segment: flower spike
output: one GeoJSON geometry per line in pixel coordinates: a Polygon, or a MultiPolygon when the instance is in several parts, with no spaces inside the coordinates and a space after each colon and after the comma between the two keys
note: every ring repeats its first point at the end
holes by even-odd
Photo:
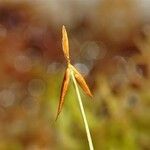
{"type": "Polygon", "coordinates": [[[79,90],[77,83],[78,83],[83,90],[88,96],[92,97],[91,91],[86,83],[85,79],[83,77],[76,68],[72,65],[71,65],[70,61],[69,50],[69,44],[68,39],[67,32],[65,28],[65,26],[63,26],[62,29],[62,47],[64,54],[65,57],[67,61],[67,69],[66,69],[62,85],[61,90],[60,98],[57,113],[56,120],[57,120],[59,115],[61,112],[62,108],[64,104],[65,97],[67,92],[70,80],[70,78],[71,78],[74,84],[74,85],[78,100],[80,109],[84,123],[87,137],[89,145],[89,149],[91,150],[95,150],[94,149],[90,132],[88,124],[85,113],[84,108],[82,102],[82,101],[79,90]]]}
{"type": "Polygon", "coordinates": [[[69,46],[69,45],[67,33],[65,26],[63,26],[62,29],[62,47],[64,54],[65,57],[67,61],[68,65],[66,70],[65,73],[61,89],[61,93],[59,103],[56,119],[56,121],[62,109],[64,103],[64,99],[66,95],[68,88],[70,80],[71,72],[73,72],[75,78],[80,86],[83,90],[88,96],[92,97],[92,94],[85,80],[81,74],[77,70],[74,66],[70,64],[69,46]]]}

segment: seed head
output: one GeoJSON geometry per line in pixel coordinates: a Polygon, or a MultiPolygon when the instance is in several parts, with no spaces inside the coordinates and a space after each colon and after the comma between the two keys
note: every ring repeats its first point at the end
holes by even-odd
{"type": "Polygon", "coordinates": [[[74,76],[80,86],[83,90],[88,96],[92,97],[92,94],[84,78],[74,66],[70,64],[69,47],[69,45],[67,33],[65,26],[63,26],[62,29],[62,47],[64,54],[64,55],[66,59],[68,64],[67,68],[65,72],[64,78],[62,84],[60,97],[58,109],[56,119],[56,121],[62,109],[64,102],[65,98],[68,88],[70,80],[71,72],[72,70],[74,75],[74,76]]]}

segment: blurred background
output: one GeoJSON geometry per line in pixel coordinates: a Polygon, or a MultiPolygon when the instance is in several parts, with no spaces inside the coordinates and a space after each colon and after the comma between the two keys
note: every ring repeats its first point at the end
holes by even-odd
{"type": "Polygon", "coordinates": [[[69,36],[72,62],[80,71],[85,77],[94,95],[93,101],[81,91],[83,100],[93,140],[95,150],[150,150],[150,47],[150,0],[47,0],[0,0],[0,150],[88,150],[88,145],[85,130],[72,83],[70,83],[69,90],[65,100],[65,104],[57,122],[55,120],[60,94],[60,90],[66,64],[61,47],[61,29],[62,25],[66,26],[69,36]]]}

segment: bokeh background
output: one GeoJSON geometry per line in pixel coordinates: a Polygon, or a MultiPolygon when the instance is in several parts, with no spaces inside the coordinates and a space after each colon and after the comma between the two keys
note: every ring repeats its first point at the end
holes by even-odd
{"type": "Polygon", "coordinates": [[[93,101],[81,91],[83,100],[93,140],[95,150],[150,150],[150,0],[0,0],[0,150],[88,150],[88,145],[85,130],[72,83],[70,83],[69,89],[62,112],[57,122],[55,120],[60,93],[66,62],[65,62],[61,46],[61,29],[62,25],[66,26],[69,36],[72,62],[82,73],[85,77],[94,95],[93,101]]]}

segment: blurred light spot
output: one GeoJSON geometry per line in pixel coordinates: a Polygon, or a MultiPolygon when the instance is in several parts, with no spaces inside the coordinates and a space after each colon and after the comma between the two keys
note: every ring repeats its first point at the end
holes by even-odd
{"type": "Polygon", "coordinates": [[[104,45],[100,44],[99,46],[97,43],[93,41],[89,41],[89,42],[84,43],[81,49],[83,51],[84,57],[88,60],[92,60],[101,59],[105,57],[106,53],[106,48],[105,50],[104,45]]]}
{"type": "Polygon", "coordinates": [[[76,63],[75,66],[79,71],[80,73],[84,75],[88,75],[89,71],[89,68],[85,65],[81,63],[76,63]]]}
{"type": "Polygon", "coordinates": [[[7,35],[7,30],[4,26],[0,25],[0,38],[5,38],[7,35]]]}
{"type": "Polygon", "coordinates": [[[15,97],[14,93],[10,90],[5,90],[7,89],[3,90],[0,92],[0,104],[4,107],[8,107],[12,105],[13,105],[14,101],[15,101],[15,97]]]}
{"type": "Polygon", "coordinates": [[[44,93],[46,86],[45,88],[45,84],[43,80],[39,79],[34,79],[30,81],[28,86],[28,90],[31,95],[31,96],[35,96],[36,97],[40,96],[44,93]]]}
{"type": "Polygon", "coordinates": [[[47,73],[51,73],[49,74],[55,73],[61,70],[62,66],[60,63],[55,62],[50,64],[49,64],[47,69],[47,73]]]}
{"type": "Polygon", "coordinates": [[[82,52],[83,50],[86,58],[86,59],[90,60],[97,59],[100,53],[100,49],[98,45],[94,42],[87,42],[83,45],[82,50],[82,52]]]}
{"type": "Polygon", "coordinates": [[[31,60],[26,56],[24,55],[20,55],[16,57],[14,63],[16,70],[18,70],[20,72],[27,72],[31,70],[32,66],[31,60]]]}

